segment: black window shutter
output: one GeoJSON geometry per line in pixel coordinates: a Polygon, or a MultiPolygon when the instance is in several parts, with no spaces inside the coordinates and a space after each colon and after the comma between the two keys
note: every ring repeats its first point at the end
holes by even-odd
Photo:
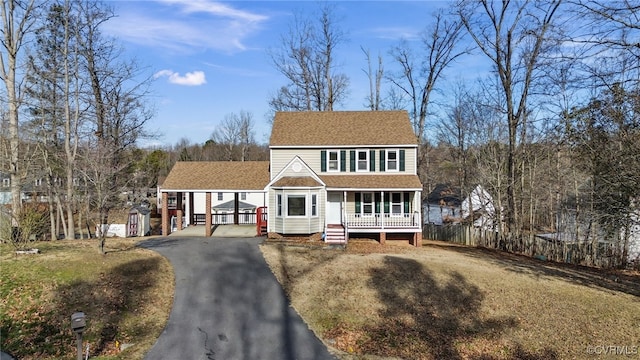
{"type": "Polygon", "coordinates": [[[369,167],[370,167],[369,171],[374,172],[375,170],[375,150],[370,150],[370,152],[369,157],[370,155],[369,163],[370,161],[369,167]]]}
{"type": "Polygon", "coordinates": [[[321,153],[321,172],[326,172],[327,170],[327,166],[326,162],[327,156],[327,152],[324,150],[322,150],[321,153]]]}
{"type": "Polygon", "coordinates": [[[384,196],[384,212],[386,213],[390,213],[390,204],[389,199],[391,194],[389,193],[385,193],[384,196]]]}
{"type": "Polygon", "coordinates": [[[356,154],[355,150],[351,150],[350,153],[350,170],[351,172],[355,172],[356,170],[356,154]]]}
{"type": "Polygon", "coordinates": [[[381,214],[381,194],[377,192],[374,194],[375,202],[375,213],[379,214],[380,212],[381,214]]]}
{"type": "Polygon", "coordinates": [[[410,194],[409,192],[405,192],[404,195],[404,214],[409,213],[409,200],[410,194]]]}
{"type": "Polygon", "coordinates": [[[361,212],[361,193],[357,192],[356,194],[355,192],[355,213],[358,214],[361,212]]]}
{"type": "Polygon", "coordinates": [[[400,171],[405,171],[405,150],[399,150],[400,160],[400,171]]]}
{"type": "Polygon", "coordinates": [[[346,152],[345,150],[341,150],[340,153],[340,170],[341,172],[345,172],[346,170],[346,152]]]}
{"type": "Polygon", "coordinates": [[[379,166],[379,171],[384,172],[385,170],[385,150],[380,150],[379,153],[380,157],[379,166]]]}

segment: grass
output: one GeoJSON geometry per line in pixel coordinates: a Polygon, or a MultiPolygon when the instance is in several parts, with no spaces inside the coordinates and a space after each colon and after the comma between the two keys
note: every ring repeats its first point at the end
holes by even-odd
{"type": "Polygon", "coordinates": [[[603,346],[627,346],[626,351],[634,358],[640,351],[640,279],[639,274],[610,273],[542,262],[522,257],[487,250],[430,242],[422,248],[383,245],[373,242],[353,241],[347,251],[275,244],[262,245],[262,251],[274,273],[284,287],[294,307],[324,342],[338,351],[345,360],[370,356],[417,359],[581,359],[589,357],[588,350],[603,346]]]}
{"type": "Polygon", "coordinates": [[[135,239],[106,239],[106,256],[99,253],[96,240],[41,242],[33,245],[42,253],[34,255],[16,255],[12,246],[4,244],[0,245],[0,348],[20,359],[46,359],[75,358],[75,336],[70,329],[70,315],[77,311],[83,311],[87,318],[87,327],[84,333],[84,348],[89,345],[91,358],[108,359],[140,359],[155,342],[165,325],[171,308],[174,284],[173,271],[168,261],[157,253],[135,247],[135,239]],[[123,351],[116,345],[125,343],[134,345],[123,351]]]}

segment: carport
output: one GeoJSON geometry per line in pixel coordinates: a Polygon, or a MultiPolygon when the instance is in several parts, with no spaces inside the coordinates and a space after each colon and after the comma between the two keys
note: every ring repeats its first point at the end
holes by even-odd
{"type": "Polygon", "coordinates": [[[252,194],[253,204],[256,208],[266,206],[266,193],[265,188],[269,181],[269,161],[247,161],[243,162],[177,162],[172,169],[165,180],[160,191],[162,195],[162,236],[167,236],[171,233],[169,207],[169,195],[174,193],[176,200],[176,231],[184,230],[186,222],[196,229],[190,229],[190,232],[200,230],[203,236],[211,236],[214,222],[212,212],[212,194],[233,194],[234,201],[233,224],[240,225],[240,215],[246,215],[246,213],[240,213],[240,194],[252,194]],[[202,208],[204,213],[196,213],[195,208],[202,208]],[[196,224],[205,226],[194,226],[196,224]]]}

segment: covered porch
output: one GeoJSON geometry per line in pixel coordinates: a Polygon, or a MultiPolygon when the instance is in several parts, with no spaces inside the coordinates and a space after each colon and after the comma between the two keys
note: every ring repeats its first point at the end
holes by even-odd
{"type": "Polygon", "coordinates": [[[403,234],[413,246],[420,246],[422,237],[421,194],[420,190],[404,191],[408,189],[380,190],[373,191],[367,189],[344,191],[327,190],[326,229],[325,241],[329,243],[346,243],[351,234],[360,233],[378,234],[380,243],[384,244],[388,235],[396,235],[403,234]]]}

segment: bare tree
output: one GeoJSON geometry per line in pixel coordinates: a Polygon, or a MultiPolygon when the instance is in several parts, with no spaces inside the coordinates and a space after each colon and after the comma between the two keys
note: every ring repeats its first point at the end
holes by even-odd
{"type": "Polygon", "coordinates": [[[309,18],[297,15],[287,34],[281,37],[282,48],[270,50],[270,57],[276,69],[287,79],[288,83],[277,91],[269,101],[271,108],[275,111],[291,110],[302,111],[332,111],[335,105],[343,101],[346,96],[349,81],[345,74],[336,73],[335,50],[344,40],[344,35],[338,25],[333,9],[330,5],[325,4],[318,15],[313,17],[319,20],[316,24],[309,18]]]}
{"type": "Polygon", "coordinates": [[[361,49],[365,55],[368,67],[368,70],[363,70],[367,76],[369,81],[369,94],[366,99],[368,103],[367,106],[370,110],[375,111],[380,110],[382,106],[381,101],[381,83],[384,76],[383,60],[381,55],[378,55],[377,68],[374,74],[372,66],[372,61],[370,51],[361,47],[361,49]]]}
{"type": "Polygon", "coordinates": [[[439,79],[443,77],[445,70],[458,58],[468,52],[468,48],[459,50],[459,44],[463,35],[462,28],[462,23],[446,16],[443,11],[438,11],[433,18],[434,24],[428,29],[424,31],[421,38],[423,47],[418,54],[414,54],[407,41],[403,41],[391,51],[394,60],[400,67],[400,72],[390,73],[387,79],[403,92],[409,99],[411,106],[410,114],[412,118],[415,133],[422,142],[424,138],[426,121],[429,110],[431,96],[439,79]]]}
{"type": "Polygon", "coordinates": [[[239,114],[231,113],[226,115],[218,129],[211,135],[211,139],[217,144],[223,147],[225,155],[223,160],[232,161],[244,161],[248,160],[248,149],[254,143],[253,126],[253,115],[249,112],[241,110],[239,114]]]}
{"type": "Polygon", "coordinates": [[[1,12],[2,26],[2,36],[1,43],[4,51],[0,52],[0,77],[6,86],[6,98],[7,109],[3,107],[2,112],[6,111],[9,125],[9,163],[7,169],[10,176],[13,219],[13,225],[17,226],[15,220],[19,215],[21,207],[21,194],[22,184],[20,162],[19,110],[22,102],[19,80],[16,75],[19,64],[19,55],[28,34],[32,31],[35,20],[36,5],[34,0],[29,1],[7,0],[2,2],[1,12]]]}
{"type": "Polygon", "coordinates": [[[490,60],[499,79],[499,90],[504,97],[505,104],[502,110],[506,118],[508,133],[507,174],[507,190],[505,218],[510,232],[520,232],[518,217],[516,213],[516,199],[517,163],[516,154],[518,143],[518,138],[526,128],[529,94],[539,63],[540,55],[545,49],[547,38],[553,24],[554,16],[562,1],[530,1],[517,2],[503,1],[499,3],[487,0],[478,1],[464,0],[458,3],[458,14],[464,26],[482,53],[490,60]]]}

